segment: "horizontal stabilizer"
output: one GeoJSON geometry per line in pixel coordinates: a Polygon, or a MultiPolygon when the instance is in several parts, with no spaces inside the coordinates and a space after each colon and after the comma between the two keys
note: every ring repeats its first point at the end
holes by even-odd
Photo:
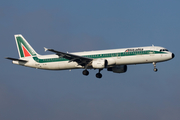
{"type": "Polygon", "coordinates": [[[6,59],[17,61],[23,62],[27,62],[29,61],[18,59],[14,58],[6,57],[6,59]]]}

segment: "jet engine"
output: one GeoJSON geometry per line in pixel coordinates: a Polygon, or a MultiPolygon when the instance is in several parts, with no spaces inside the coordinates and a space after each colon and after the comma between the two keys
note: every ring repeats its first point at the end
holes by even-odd
{"type": "Polygon", "coordinates": [[[106,68],[108,64],[108,61],[105,59],[96,59],[92,61],[92,67],[98,69],[106,68]]]}
{"type": "Polygon", "coordinates": [[[108,71],[111,71],[115,73],[125,73],[127,70],[127,65],[118,65],[120,66],[116,66],[107,68],[108,71]]]}

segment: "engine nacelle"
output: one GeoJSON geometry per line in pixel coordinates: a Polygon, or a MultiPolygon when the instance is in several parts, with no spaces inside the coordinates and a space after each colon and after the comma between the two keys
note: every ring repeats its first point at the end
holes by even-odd
{"type": "Polygon", "coordinates": [[[92,67],[97,69],[106,68],[108,64],[108,61],[104,59],[96,59],[92,61],[92,67]]]}
{"type": "Polygon", "coordinates": [[[115,65],[116,63],[115,59],[111,58],[107,58],[108,63],[108,67],[110,65],[115,65]]]}
{"type": "Polygon", "coordinates": [[[119,66],[118,66],[107,68],[108,71],[111,71],[115,73],[125,73],[127,70],[127,65],[121,65],[119,66]]]}

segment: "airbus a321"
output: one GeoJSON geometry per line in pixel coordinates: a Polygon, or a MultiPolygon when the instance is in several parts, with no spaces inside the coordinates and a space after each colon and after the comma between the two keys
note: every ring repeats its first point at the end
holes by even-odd
{"type": "Polygon", "coordinates": [[[152,45],[153,46],[141,47],[129,48],[117,49],[103,50],[93,51],[81,52],[67,53],[59,51],[52,49],[45,48],[44,47],[45,51],[49,51],[54,53],[56,54],[48,55],[39,55],[30,45],[21,34],[16,34],[18,35],[14,35],[19,55],[19,59],[8,57],[6,58],[12,60],[12,63],[15,64],[34,68],[38,69],[55,70],[63,70],[80,69],[84,69],[82,72],[83,75],[88,76],[89,74],[88,68],[89,69],[98,69],[98,73],[96,75],[97,79],[102,77],[101,70],[106,69],[115,73],[125,73],[127,70],[127,65],[152,63],[154,67],[153,71],[157,72],[156,63],[166,61],[172,59],[175,55],[171,52],[169,52],[166,48],[152,45]]]}

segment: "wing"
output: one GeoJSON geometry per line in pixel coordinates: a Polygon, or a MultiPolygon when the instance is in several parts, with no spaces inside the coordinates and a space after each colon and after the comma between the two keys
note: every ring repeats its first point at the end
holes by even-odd
{"type": "Polygon", "coordinates": [[[55,49],[49,49],[45,48],[44,47],[45,51],[50,51],[56,53],[56,55],[59,55],[57,56],[62,57],[69,60],[69,62],[73,62],[72,61],[76,62],[80,65],[82,66],[86,66],[94,59],[90,58],[84,57],[72,54],[62,52],[54,50],[55,49]]]}

